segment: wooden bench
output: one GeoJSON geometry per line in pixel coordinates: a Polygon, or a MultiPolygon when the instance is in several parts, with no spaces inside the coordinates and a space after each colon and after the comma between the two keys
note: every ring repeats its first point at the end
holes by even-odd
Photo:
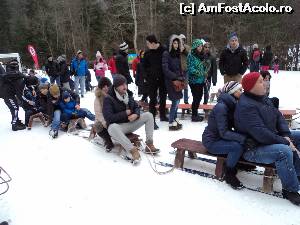
{"type": "MultiPolygon", "coordinates": [[[[207,150],[203,145],[202,142],[189,139],[179,139],[171,144],[171,145],[175,150],[176,148],[176,154],[174,162],[175,167],[178,168],[183,168],[184,162],[185,152],[187,151],[190,156],[192,156],[197,153],[204,155],[216,157],[217,161],[215,170],[215,174],[217,178],[221,179],[223,175],[223,168],[226,158],[223,156],[209,154],[207,150]]],[[[263,191],[267,193],[273,192],[273,186],[275,174],[275,168],[271,165],[264,164],[260,164],[249,162],[240,159],[239,163],[250,165],[259,166],[265,168],[263,181],[262,190],[263,191]]]]}

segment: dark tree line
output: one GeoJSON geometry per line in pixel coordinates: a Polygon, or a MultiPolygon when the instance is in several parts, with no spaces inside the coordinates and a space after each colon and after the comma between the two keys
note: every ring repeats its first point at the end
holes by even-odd
{"type": "MultiPolygon", "coordinates": [[[[83,50],[89,59],[93,59],[97,50],[102,51],[106,57],[112,53],[113,49],[117,49],[122,40],[127,42],[133,52],[145,47],[145,37],[151,33],[155,33],[162,43],[166,43],[170,35],[174,33],[186,35],[189,42],[194,38],[206,36],[211,39],[217,54],[226,46],[228,32],[237,31],[242,45],[247,46],[257,43],[262,48],[270,44],[275,54],[284,59],[290,60],[288,49],[299,43],[300,27],[300,5],[299,1],[279,0],[268,1],[254,0],[242,0],[238,2],[248,2],[254,5],[269,3],[275,5],[290,5],[295,9],[293,14],[274,15],[252,14],[241,15],[229,14],[218,15],[210,14],[203,14],[195,16],[180,16],[179,11],[179,2],[193,2],[197,4],[203,2],[210,6],[220,2],[215,0],[104,0],[0,0],[1,11],[0,16],[0,53],[19,52],[25,64],[33,65],[26,48],[29,43],[35,46],[41,63],[45,61],[47,54],[57,56],[64,53],[70,59],[78,49],[83,50]]],[[[235,0],[227,0],[227,4],[231,5],[238,4],[235,0]]]]}

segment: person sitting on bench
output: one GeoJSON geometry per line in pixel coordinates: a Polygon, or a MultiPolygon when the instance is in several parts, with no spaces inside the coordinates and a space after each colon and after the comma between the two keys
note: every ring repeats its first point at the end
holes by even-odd
{"type": "Polygon", "coordinates": [[[108,132],[112,138],[117,141],[128,152],[132,155],[132,159],[138,162],[140,159],[140,155],[137,147],[134,146],[126,136],[126,134],[133,132],[145,125],[146,139],[146,147],[145,151],[149,153],[157,153],[159,150],[154,147],[153,142],[153,138],[154,124],[153,115],[148,112],[140,114],[140,110],[138,105],[133,98],[133,96],[128,92],[127,87],[126,79],[123,75],[115,74],[113,81],[113,86],[109,89],[108,94],[104,99],[103,108],[103,112],[104,118],[107,124],[108,132]]]}
{"type": "Polygon", "coordinates": [[[202,141],[203,145],[207,148],[208,152],[212,154],[225,154],[227,155],[224,179],[233,189],[239,189],[243,188],[243,184],[236,178],[237,171],[235,167],[243,153],[243,144],[245,143],[246,137],[245,136],[233,131],[234,119],[233,117],[236,104],[242,92],[242,85],[235,81],[231,81],[225,84],[218,99],[218,103],[216,105],[213,109],[209,116],[208,122],[208,126],[206,127],[202,136],[202,141]]]}
{"type": "Polygon", "coordinates": [[[242,84],[244,91],[237,104],[234,116],[235,120],[235,126],[237,131],[248,136],[253,139],[256,144],[248,147],[243,154],[244,159],[251,162],[267,164],[275,164],[277,172],[282,184],[282,191],[283,197],[295,204],[300,206],[300,189],[299,185],[300,167],[299,151],[300,147],[300,131],[290,131],[287,123],[278,109],[274,107],[270,99],[266,95],[266,89],[263,81],[263,77],[258,72],[253,72],[245,75],[242,80],[242,84]]]}

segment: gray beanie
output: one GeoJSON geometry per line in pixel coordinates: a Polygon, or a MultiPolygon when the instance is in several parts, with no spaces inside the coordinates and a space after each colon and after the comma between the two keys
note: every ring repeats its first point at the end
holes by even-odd
{"type": "Polygon", "coordinates": [[[115,88],[116,88],[126,83],[127,83],[127,82],[126,78],[122,75],[121,74],[117,74],[113,76],[113,84],[115,88]]]}

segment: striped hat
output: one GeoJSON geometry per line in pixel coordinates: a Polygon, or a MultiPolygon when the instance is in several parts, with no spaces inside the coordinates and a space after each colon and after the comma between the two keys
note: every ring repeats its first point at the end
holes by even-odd
{"type": "Polygon", "coordinates": [[[242,86],[239,82],[235,81],[229,81],[231,82],[227,82],[222,89],[223,94],[224,93],[233,94],[238,90],[242,88],[242,86]]]}
{"type": "Polygon", "coordinates": [[[123,51],[127,50],[128,48],[128,44],[125,42],[123,42],[123,43],[119,45],[120,50],[123,51]]]}

